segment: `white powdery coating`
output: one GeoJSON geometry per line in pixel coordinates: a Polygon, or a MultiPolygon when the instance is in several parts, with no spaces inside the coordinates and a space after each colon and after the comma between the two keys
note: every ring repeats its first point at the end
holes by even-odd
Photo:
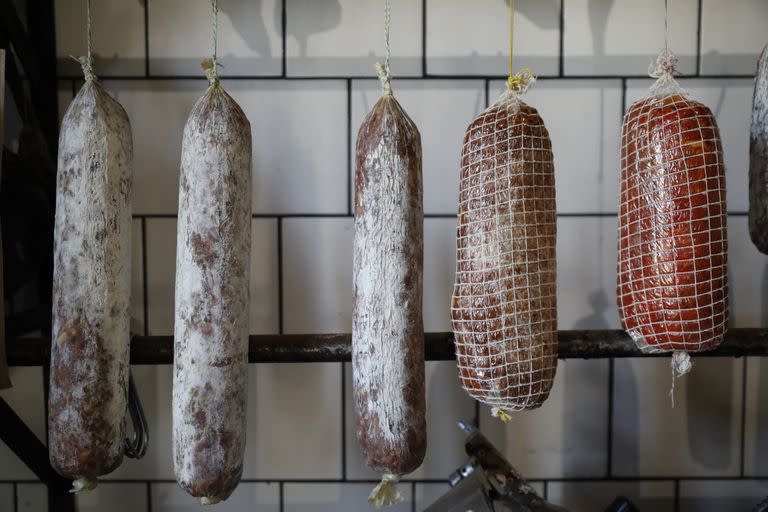
{"type": "Polygon", "coordinates": [[[59,141],[54,246],[53,307],[53,333],[49,406],[49,445],[51,462],[58,472],[71,478],[93,478],[112,471],[120,464],[123,452],[123,421],[126,409],[130,337],[129,326],[132,160],[132,140],[130,123],[123,108],[94,81],[87,81],[69,107],[63,119],[59,141]]]}
{"type": "Polygon", "coordinates": [[[354,307],[352,331],[353,377],[358,424],[358,434],[369,463],[375,469],[383,468],[394,472],[420,463],[422,443],[415,439],[424,439],[423,328],[421,312],[422,288],[423,221],[420,136],[417,129],[393,97],[385,95],[361,125],[358,143],[358,162],[354,249],[353,258],[354,307]]]}
{"type": "Polygon", "coordinates": [[[194,107],[185,126],[182,150],[177,240],[173,406],[173,437],[175,474],[181,486],[195,497],[225,500],[238,484],[242,471],[246,426],[247,375],[251,189],[251,138],[250,125],[238,105],[219,85],[212,85],[194,107]]]}
{"type": "Polygon", "coordinates": [[[749,189],[750,195],[749,226],[751,238],[760,251],[768,254],[768,46],[766,46],[759,60],[755,82],[750,142],[750,156],[749,189]]]}

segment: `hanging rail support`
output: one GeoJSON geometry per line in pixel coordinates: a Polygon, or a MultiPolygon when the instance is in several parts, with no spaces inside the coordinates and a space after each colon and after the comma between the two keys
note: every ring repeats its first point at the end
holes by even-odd
{"type": "Polygon", "coordinates": [[[24,422],[4,400],[0,397],[0,438],[33,473],[48,487],[50,510],[54,512],[74,512],[75,508],[73,495],[69,493],[71,481],[57,474],[50,464],[47,448],[27,426],[24,422]]]}
{"type": "MultiPolygon", "coordinates": [[[[269,335],[251,335],[249,342],[249,362],[279,363],[332,362],[350,362],[351,335],[344,334],[269,335]]],[[[669,353],[646,355],[641,353],[623,330],[568,330],[559,332],[559,358],[564,359],[585,359],[639,357],[669,357],[669,353]]],[[[729,330],[724,342],[718,349],[708,352],[697,353],[694,357],[723,357],[768,356],[768,329],[741,328],[729,330]]],[[[171,364],[173,360],[173,336],[133,336],[131,343],[131,364],[171,364]]],[[[8,361],[11,366],[39,366],[50,359],[50,340],[46,338],[16,338],[8,341],[8,361]]],[[[445,361],[456,359],[452,333],[426,333],[425,338],[426,360],[445,361]]]]}

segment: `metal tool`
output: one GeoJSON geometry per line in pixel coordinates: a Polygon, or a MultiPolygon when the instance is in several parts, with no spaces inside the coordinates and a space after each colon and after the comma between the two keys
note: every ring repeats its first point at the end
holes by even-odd
{"type": "Polygon", "coordinates": [[[465,449],[471,459],[448,477],[452,490],[424,511],[426,512],[568,512],[564,509],[550,504],[537,494],[520,473],[511,466],[489,441],[471,423],[461,420],[458,425],[466,434],[465,449]]]}

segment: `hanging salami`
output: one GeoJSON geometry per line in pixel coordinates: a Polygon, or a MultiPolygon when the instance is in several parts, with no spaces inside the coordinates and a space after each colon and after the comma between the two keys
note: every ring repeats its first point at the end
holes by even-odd
{"type": "Polygon", "coordinates": [[[766,46],[759,60],[755,81],[750,142],[749,199],[749,230],[752,241],[761,252],[768,254],[768,46],[766,46]]]}
{"type": "Polygon", "coordinates": [[[218,82],[215,56],[203,62],[209,74],[210,87],[193,108],[185,126],[182,147],[177,239],[173,400],[173,447],[175,476],[182,488],[205,504],[217,503],[229,497],[241,479],[246,435],[247,369],[249,323],[249,282],[251,231],[251,129],[245,114],[218,82]]]}
{"type": "Polygon", "coordinates": [[[673,78],[677,59],[665,49],[659,57],[654,77],[658,78],[646,97],[632,104],[625,115],[622,132],[617,301],[622,325],[644,353],[673,352],[672,364],[674,375],[681,375],[691,368],[688,352],[709,350],[718,346],[724,337],[728,321],[727,252],[727,217],[724,160],[718,126],[710,109],[689,97],[673,78]]]}
{"type": "Polygon", "coordinates": [[[53,296],[53,319],[48,427],[49,452],[51,464],[58,473],[74,480],[73,493],[96,487],[96,478],[113,471],[120,465],[123,455],[123,421],[126,410],[129,367],[129,321],[132,163],[132,136],[130,122],[122,106],[106,93],[93,75],[89,36],[89,56],[81,58],[86,81],[64,114],[61,126],[58,153],[54,247],[53,296]]]}
{"type": "Polygon", "coordinates": [[[357,436],[369,467],[384,474],[381,483],[370,495],[369,502],[375,508],[394,504],[401,499],[395,485],[402,475],[412,472],[422,463],[426,448],[424,353],[424,339],[422,311],[423,228],[421,139],[417,127],[391,93],[388,60],[378,68],[384,93],[364,120],[359,130],[356,148],[355,198],[355,228],[353,262],[354,299],[352,333],[353,385],[357,436]]]}
{"type": "Polygon", "coordinates": [[[549,395],[555,374],[557,361],[556,268],[556,219],[554,165],[550,139],[543,121],[535,109],[523,102],[521,97],[530,82],[525,76],[525,82],[517,84],[513,81],[497,102],[477,117],[467,129],[462,152],[457,235],[457,265],[451,312],[460,380],[465,390],[474,398],[491,406],[494,414],[506,419],[508,412],[538,408],[549,395]]]}

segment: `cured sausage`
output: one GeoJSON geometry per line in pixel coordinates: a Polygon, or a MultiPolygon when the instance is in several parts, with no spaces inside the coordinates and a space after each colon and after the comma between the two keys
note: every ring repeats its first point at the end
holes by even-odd
{"type": "Polygon", "coordinates": [[[352,332],[352,362],[357,436],[369,468],[385,474],[382,483],[371,495],[369,502],[377,508],[400,501],[394,485],[400,476],[411,472],[421,464],[426,448],[424,357],[424,338],[422,314],[423,226],[421,139],[416,126],[388,89],[362,123],[356,145],[354,267],[354,304],[352,332]]]}
{"type": "Polygon", "coordinates": [[[250,125],[243,111],[215,79],[201,99],[194,106],[185,126],[182,147],[177,240],[173,401],[173,443],[175,475],[179,484],[191,495],[200,498],[203,504],[213,504],[228,498],[237,486],[242,473],[246,428],[247,373],[251,206],[251,134],[250,125]]]}
{"type": "Polygon", "coordinates": [[[749,229],[751,238],[756,247],[762,252],[768,254],[768,45],[762,53],[758,63],[754,92],[750,144],[749,197],[749,229]]]}
{"type": "Polygon", "coordinates": [[[554,379],[557,362],[556,267],[556,216],[554,168],[551,142],[546,128],[536,109],[524,103],[516,90],[507,90],[499,100],[476,118],[467,129],[462,150],[457,233],[457,264],[451,311],[460,381],[471,397],[491,406],[494,415],[506,420],[507,412],[537,408],[547,399],[554,379]]]}
{"type": "Polygon", "coordinates": [[[112,472],[120,465],[123,455],[123,421],[126,410],[129,364],[129,320],[132,164],[132,136],[130,122],[122,106],[107,94],[91,74],[86,73],[87,80],[66,111],[60,131],[57,172],[57,197],[55,217],[53,289],[53,321],[48,425],[50,461],[54,469],[63,476],[74,479],[73,490],[77,492],[95,487],[97,477],[112,472]]]}
{"type": "Polygon", "coordinates": [[[727,215],[724,161],[719,131],[715,118],[708,107],[687,97],[672,78],[675,60],[673,56],[661,54],[659,79],[647,97],[632,104],[625,116],[622,131],[617,300],[622,325],[640,349],[647,353],[673,351],[673,367],[678,375],[690,370],[688,352],[710,350],[719,345],[727,329],[728,316],[727,257],[727,215]]]}

